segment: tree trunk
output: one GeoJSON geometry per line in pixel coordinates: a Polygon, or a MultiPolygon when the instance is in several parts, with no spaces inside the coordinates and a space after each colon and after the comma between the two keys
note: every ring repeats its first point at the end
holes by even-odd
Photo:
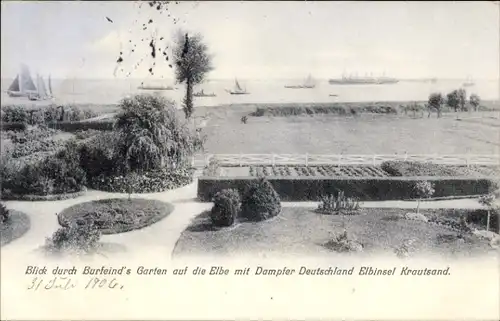
{"type": "Polygon", "coordinates": [[[419,214],[419,211],[421,199],[418,199],[417,204],[417,206],[416,213],[419,214]]]}
{"type": "Polygon", "coordinates": [[[184,110],[186,117],[186,118],[190,118],[193,112],[193,86],[192,81],[189,77],[186,81],[186,95],[184,99],[184,110]]]}
{"type": "Polygon", "coordinates": [[[490,218],[491,212],[489,209],[487,212],[487,223],[486,230],[489,231],[490,229],[490,218]]]}

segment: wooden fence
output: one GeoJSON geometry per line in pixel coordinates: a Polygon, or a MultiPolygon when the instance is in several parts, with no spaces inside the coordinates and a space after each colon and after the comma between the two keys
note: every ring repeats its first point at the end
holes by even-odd
{"type": "Polygon", "coordinates": [[[500,165],[500,155],[414,155],[404,154],[382,155],[341,155],[297,154],[203,154],[192,157],[192,165],[195,167],[203,167],[209,164],[212,159],[216,159],[220,165],[227,166],[238,166],[261,165],[273,166],[294,165],[316,166],[317,165],[378,165],[385,161],[407,161],[424,162],[438,164],[459,165],[463,165],[467,166],[472,165],[500,165]]]}

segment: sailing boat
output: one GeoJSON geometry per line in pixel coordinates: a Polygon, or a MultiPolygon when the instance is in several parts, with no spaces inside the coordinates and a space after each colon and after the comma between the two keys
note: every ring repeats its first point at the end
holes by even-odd
{"type": "Polygon", "coordinates": [[[37,89],[34,83],[28,68],[26,65],[22,64],[21,67],[21,71],[16,77],[7,90],[7,94],[11,97],[28,97],[32,93],[36,93],[37,89]]]}
{"type": "Polygon", "coordinates": [[[33,93],[30,93],[28,97],[31,100],[47,100],[52,98],[52,89],[50,77],[49,78],[49,86],[47,90],[44,79],[38,74],[37,75],[37,92],[33,93]]]}
{"type": "Polygon", "coordinates": [[[230,94],[235,95],[250,94],[246,91],[247,90],[242,88],[237,79],[235,79],[235,87],[231,90],[227,90],[230,94]]]}
{"type": "Polygon", "coordinates": [[[310,74],[306,79],[302,85],[285,85],[285,88],[294,89],[308,89],[315,88],[315,83],[310,74]]]}
{"type": "Polygon", "coordinates": [[[466,80],[467,81],[463,83],[463,86],[466,87],[474,86],[475,84],[475,82],[473,81],[471,76],[468,76],[466,80]]]}
{"type": "Polygon", "coordinates": [[[43,79],[40,75],[37,75],[37,83],[36,86],[32,78],[29,70],[27,66],[23,64],[21,67],[21,71],[16,77],[7,90],[7,94],[11,97],[27,97],[31,100],[43,100],[52,98],[52,89],[50,77],[49,78],[49,85],[48,90],[43,79]]]}

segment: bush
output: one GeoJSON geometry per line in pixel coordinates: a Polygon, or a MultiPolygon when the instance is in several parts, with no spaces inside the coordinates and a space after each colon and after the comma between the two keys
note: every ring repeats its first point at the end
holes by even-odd
{"type": "Polygon", "coordinates": [[[320,202],[318,206],[317,211],[324,214],[352,214],[359,210],[360,206],[359,202],[356,198],[346,197],[343,191],[340,191],[337,196],[331,195],[321,197],[320,202]]]}
{"type": "Polygon", "coordinates": [[[0,204],[0,224],[3,224],[7,223],[10,217],[10,215],[9,211],[5,206],[4,204],[0,204]]]}
{"type": "Polygon", "coordinates": [[[231,226],[234,222],[240,211],[240,197],[237,191],[233,189],[225,189],[215,195],[213,200],[214,204],[213,208],[211,209],[210,216],[212,221],[214,225],[219,226],[231,226]]]}
{"type": "Polygon", "coordinates": [[[266,178],[261,178],[256,181],[253,181],[246,192],[242,202],[242,216],[248,220],[253,221],[260,221],[268,219],[277,215],[280,213],[281,209],[280,197],[266,178]]]}
{"type": "Polygon", "coordinates": [[[178,169],[174,170],[162,169],[160,170],[146,171],[139,174],[133,173],[129,173],[122,175],[113,176],[105,173],[99,176],[90,179],[89,183],[89,187],[99,190],[118,193],[153,193],[178,188],[187,185],[193,181],[193,171],[190,169],[178,169]],[[128,175],[137,175],[133,185],[130,184],[131,181],[128,175]]]}
{"type": "Polygon", "coordinates": [[[114,120],[107,120],[105,121],[76,121],[54,122],[48,122],[47,125],[50,128],[58,129],[67,132],[75,132],[85,130],[93,130],[106,131],[110,131],[114,129],[114,124],[115,124],[114,120]]]}
{"type": "Polygon", "coordinates": [[[38,124],[42,124],[50,122],[65,121],[78,121],[90,118],[96,117],[98,114],[89,109],[83,109],[76,106],[55,106],[55,105],[40,107],[29,107],[17,105],[2,106],[2,114],[1,121],[7,123],[21,123],[33,125],[38,124]]]}
{"type": "Polygon", "coordinates": [[[119,161],[120,137],[119,133],[111,132],[104,132],[106,133],[101,133],[87,140],[81,144],[79,149],[80,159],[80,166],[86,173],[89,181],[102,175],[107,176],[113,176],[123,173],[124,169],[121,166],[124,161],[119,161]]]}
{"type": "Polygon", "coordinates": [[[74,223],[71,223],[63,218],[61,223],[62,227],[55,232],[51,237],[46,239],[46,245],[47,249],[58,252],[65,251],[89,252],[94,250],[97,248],[101,235],[99,229],[92,220],[80,220],[74,223]]]}
{"type": "Polygon", "coordinates": [[[216,158],[212,158],[211,160],[210,158],[209,164],[204,168],[203,175],[206,176],[212,176],[212,177],[221,175],[220,174],[220,162],[216,158]]]}
{"type": "Polygon", "coordinates": [[[202,147],[203,139],[192,131],[186,122],[180,118],[173,102],[169,101],[163,97],[155,95],[143,94],[123,99],[120,105],[122,110],[117,117],[116,129],[123,134],[121,157],[123,164],[132,171],[140,171],[157,170],[165,167],[172,168],[177,168],[187,164],[191,155],[202,147]]]}
{"type": "Polygon", "coordinates": [[[50,155],[37,162],[17,163],[8,164],[2,168],[3,179],[2,186],[2,193],[9,197],[10,194],[19,195],[44,195],[73,193],[82,190],[86,183],[86,175],[84,171],[80,166],[78,148],[75,142],[69,142],[63,149],[54,155],[50,155]]]}

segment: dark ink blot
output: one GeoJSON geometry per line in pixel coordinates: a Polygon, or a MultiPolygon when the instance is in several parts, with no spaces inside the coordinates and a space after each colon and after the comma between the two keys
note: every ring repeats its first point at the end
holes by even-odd
{"type": "Polygon", "coordinates": [[[155,46],[154,39],[152,39],[149,45],[151,48],[151,56],[154,58],[156,58],[156,50],[155,46]]]}
{"type": "Polygon", "coordinates": [[[154,23],[153,22],[153,20],[151,18],[148,22],[148,24],[154,23]]]}
{"type": "Polygon", "coordinates": [[[160,37],[160,40],[163,40],[164,38],[165,37],[160,37]]]}
{"type": "Polygon", "coordinates": [[[123,62],[123,58],[121,57],[120,56],[117,60],[117,63],[119,63],[123,62]]]}
{"type": "Polygon", "coordinates": [[[171,69],[173,67],[170,63],[169,66],[171,69]]]}
{"type": "Polygon", "coordinates": [[[105,18],[110,22],[113,23],[113,20],[112,20],[108,17],[105,18]]]}

